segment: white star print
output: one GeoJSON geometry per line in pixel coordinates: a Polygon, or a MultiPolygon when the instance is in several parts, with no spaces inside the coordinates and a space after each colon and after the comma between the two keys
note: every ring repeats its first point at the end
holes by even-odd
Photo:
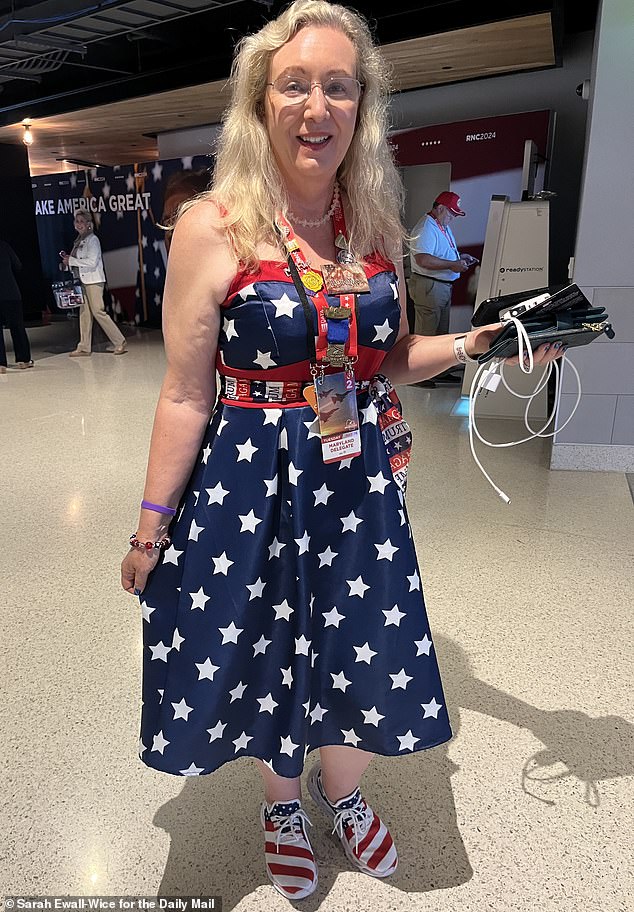
{"type": "Polygon", "coordinates": [[[389,324],[387,319],[380,326],[374,325],[374,329],[376,334],[372,341],[374,342],[378,341],[385,342],[388,337],[393,331],[389,324]]]}
{"type": "Polygon", "coordinates": [[[247,685],[240,681],[233,690],[229,691],[231,698],[230,703],[242,698],[247,687],[247,685]]]}
{"type": "Polygon", "coordinates": [[[318,555],[320,561],[319,566],[320,568],[326,565],[331,566],[334,558],[338,556],[338,552],[333,552],[329,544],[326,549],[318,555]]]}
{"type": "Polygon", "coordinates": [[[307,439],[311,439],[313,437],[320,438],[320,424],[318,416],[310,422],[304,422],[308,432],[307,439]]]}
{"type": "Polygon", "coordinates": [[[297,655],[302,654],[308,656],[311,640],[307,640],[303,633],[299,638],[295,638],[295,651],[297,655]]]}
{"type": "Polygon", "coordinates": [[[281,743],[280,753],[285,753],[292,757],[294,752],[300,745],[293,743],[290,734],[287,738],[280,737],[281,743]]]}
{"type": "Polygon", "coordinates": [[[290,615],[294,610],[288,603],[286,598],[282,603],[272,606],[275,612],[275,620],[282,619],[289,621],[290,615]]]}
{"type": "Polygon", "coordinates": [[[156,609],[153,607],[151,607],[146,603],[141,602],[142,606],[142,616],[144,620],[150,622],[150,616],[156,609]]]}
{"type": "Polygon", "coordinates": [[[376,706],[374,706],[369,710],[360,710],[364,716],[364,723],[373,725],[378,728],[378,725],[381,719],[385,718],[385,716],[377,712],[376,706]]]}
{"type": "Polygon", "coordinates": [[[352,744],[355,748],[361,739],[355,732],[353,728],[349,730],[340,730],[344,736],[344,744],[352,744]]]}
{"type": "Polygon", "coordinates": [[[275,708],[279,705],[273,698],[270,692],[267,696],[263,698],[256,698],[260,705],[259,713],[268,712],[272,715],[275,708]]]}
{"type": "Polygon", "coordinates": [[[252,444],[251,438],[248,438],[244,444],[235,444],[238,451],[238,456],[237,461],[247,460],[250,464],[253,456],[259,449],[252,444]]]}
{"type": "Polygon", "coordinates": [[[392,680],[392,690],[401,688],[401,689],[405,690],[408,684],[412,679],[412,677],[407,675],[404,669],[400,669],[402,670],[397,674],[389,674],[389,676],[392,680]]]}
{"type": "Polygon", "coordinates": [[[200,768],[196,767],[193,761],[188,768],[183,770],[179,771],[181,775],[186,776],[197,776],[201,774],[204,770],[204,768],[200,768]]]}
{"type": "Polygon", "coordinates": [[[425,655],[429,655],[432,642],[426,633],[422,640],[414,641],[417,648],[416,656],[425,655]]]}
{"type": "Polygon", "coordinates": [[[442,704],[438,704],[434,696],[430,703],[422,703],[421,706],[423,708],[424,712],[423,718],[428,718],[432,717],[437,719],[439,710],[442,708],[442,704]]]}
{"type": "Polygon", "coordinates": [[[292,462],[289,462],[288,471],[289,481],[291,485],[297,486],[298,481],[299,477],[303,472],[303,470],[296,469],[292,462]]]}
{"type": "Polygon", "coordinates": [[[291,667],[285,669],[279,669],[282,673],[283,679],[281,683],[287,685],[290,689],[292,685],[293,679],[291,667]]]}
{"type": "Polygon", "coordinates": [[[180,651],[180,645],[186,640],[180,634],[177,627],[175,629],[173,635],[172,645],[172,649],[175,649],[176,651],[180,651]]]}
{"type": "Polygon", "coordinates": [[[375,544],[378,554],[377,560],[385,559],[391,562],[393,561],[393,555],[399,550],[398,547],[393,547],[389,538],[382,544],[375,544]]]}
{"type": "Polygon", "coordinates": [[[361,575],[360,575],[354,580],[345,580],[350,589],[349,596],[356,595],[363,599],[366,591],[371,587],[363,582],[361,575]]]}
{"type": "Polygon", "coordinates": [[[262,352],[257,348],[257,357],[253,359],[253,363],[257,364],[264,370],[276,366],[276,362],[271,358],[271,352],[262,352]]]}
{"type": "Polygon", "coordinates": [[[404,510],[399,508],[398,513],[400,517],[400,524],[401,526],[405,524],[406,520],[405,519],[404,510]]]}
{"type": "Polygon", "coordinates": [[[172,702],[172,706],[174,710],[174,715],[173,720],[180,719],[188,720],[189,713],[193,712],[193,707],[188,706],[184,698],[182,698],[180,702],[176,703],[172,702]]]}
{"type": "Polygon", "coordinates": [[[346,689],[352,682],[346,679],[343,671],[336,675],[332,673],[329,673],[333,680],[333,685],[332,689],[340,689],[345,693],[346,689]]]}
{"type": "Polygon", "coordinates": [[[254,534],[258,524],[262,522],[262,519],[257,518],[252,508],[249,513],[249,514],[237,516],[241,522],[241,527],[240,532],[242,533],[248,531],[254,534]]]}
{"type": "Polygon", "coordinates": [[[341,620],[345,619],[345,616],[341,614],[337,611],[337,608],[333,606],[331,610],[322,614],[325,619],[324,627],[330,626],[334,626],[339,628],[339,624],[341,620]]]}
{"type": "Polygon", "coordinates": [[[282,548],[286,547],[286,543],[280,543],[276,536],[272,543],[269,547],[269,561],[273,558],[279,558],[282,548]]]}
{"type": "Polygon", "coordinates": [[[222,505],[229,491],[223,488],[223,487],[220,481],[212,488],[207,488],[206,492],[208,496],[208,506],[217,503],[222,505]]]}
{"type": "Polygon", "coordinates": [[[147,248],[147,244],[148,242],[147,237],[144,235],[142,235],[142,247],[143,249],[147,248]]]}
{"type": "Polygon", "coordinates": [[[161,180],[163,166],[157,161],[151,171],[153,178],[154,182],[157,182],[161,180]]]}
{"type": "Polygon", "coordinates": [[[204,527],[200,527],[196,524],[195,520],[192,520],[188,537],[188,540],[197,541],[200,533],[204,531],[204,527]]]}
{"type": "Polygon", "coordinates": [[[270,301],[275,307],[275,318],[278,318],[282,316],[286,316],[292,318],[294,310],[299,305],[291,300],[285,292],[280,299],[270,301]]]}
{"type": "Polygon", "coordinates": [[[299,549],[298,554],[300,555],[306,552],[308,552],[309,548],[310,537],[306,530],[304,534],[300,539],[295,539],[296,544],[297,544],[299,549]]]}
{"type": "Polygon", "coordinates": [[[163,561],[164,565],[169,563],[178,566],[178,560],[180,556],[184,553],[182,550],[178,550],[172,545],[165,550],[163,561]]]}
{"type": "Polygon", "coordinates": [[[413,750],[416,742],[417,742],[421,739],[415,737],[410,729],[405,735],[401,736],[397,736],[400,743],[399,751],[408,750],[413,750]]]}
{"type": "Polygon", "coordinates": [[[370,665],[373,657],[378,654],[369,647],[369,643],[367,642],[362,646],[353,646],[353,647],[357,654],[355,662],[364,662],[370,665]]]}
{"type": "Polygon", "coordinates": [[[202,459],[202,463],[207,464],[208,459],[211,453],[211,448],[208,443],[203,451],[202,459]]]}
{"type": "Polygon", "coordinates": [[[223,329],[225,333],[227,341],[230,341],[234,337],[239,339],[239,335],[235,327],[235,319],[224,317],[223,329]]]}
{"type": "Polygon", "coordinates": [[[260,576],[255,583],[250,585],[248,583],[246,587],[250,592],[249,601],[262,596],[266,583],[262,581],[260,576]]]}
{"type": "Polygon", "coordinates": [[[407,615],[405,613],[400,611],[397,605],[394,605],[391,610],[383,610],[386,620],[384,626],[394,625],[399,627],[401,619],[407,615]]]}
{"type": "Polygon", "coordinates": [[[355,457],[352,457],[341,460],[339,464],[339,470],[346,468],[346,469],[351,467],[352,462],[355,457]]]}
{"type": "Polygon", "coordinates": [[[264,655],[268,646],[272,641],[265,638],[262,634],[260,638],[256,643],[253,644],[254,653],[254,657],[260,654],[264,655]]]}
{"type": "Polygon", "coordinates": [[[251,284],[246,286],[238,292],[239,295],[245,303],[249,297],[253,297],[258,298],[259,296],[255,289],[255,284],[251,284]]]}
{"type": "Polygon", "coordinates": [[[334,492],[328,489],[325,483],[317,490],[313,491],[313,494],[315,498],[314,506],[321,504],[327,505],[328,500],[330,496],[332,496],[334,492]]]}
{"type": "Polygon", "coordinates": [[[192,600],[191,610],[199,609],[203,611],[205,610],[205,606],[207,601],[211,598],[205,595],[202,585],[199,590],[195,593],[189,593],[190,597],[192,600]]]}
{"type": "Polygon", "coordinates": [[[372,401],[365,409],[361,409],[362,419],[362,424],[369,424],[376,425],[377,421],[378,413],[376,407],[372,401]]]}
{"type": "Polygon", "coordinates": [[[263,426],[266,426],[267,424],[276,425],[279,421],[282,414],[282,410],[274,408],[263,408],[262,410],[264,417],[263,426]]]}
{"type": "Polygon", "coordinates": [[[305,711],[305,718],[308,716],[310,707],[310,700],[303,704],[302,705],[305,711]]]}
{"type": "Polygon", "coordinates": [[[200,494],[200,492],[195,491],[193,492],[194,500],[194,505],[197,507],[200,494]]]}
{"type": "Polygon", "coordinates": [[[319,653],[317,653],[312,650],[311,651],[311,668],[314,667],[317,656],[318,658],[319,653]]]}
{"type": "Polygon", "coordinates": [[[376,492],[384,493],[385,488],[389,483],[389,479],[386,479],[381,472],[374,476],[368,476],[368,480],[370,483],[370,488],[369,493],[376,492]]]}
{"type": "Polygon", "coordinates": [[[237,644],[238,638],[243,631],[241,628],[237,628],[233,620],[228,626],[223,628],[217,628],[222,635],[222,645],[224,645],[231,642],[237,644]]]}
{"type": "Polygon", "coordinates": [[[152,657],[151,661],[158,660],[162,661],[167,662],[167,656],[170,650],[171,650],[171,646],[166,646],[163,641],[159,641],[159,643],[154,646],[148,645],[152,653],[152,657]]]}
{"type": "Polygon", "coordinates": [[[215,666],[209,657],[202,663],[195,663],[199,673],[198,681],[205,679],[213,681],[213,678],[216,671],[219,670],[219,666],[215,666]]]}
{"type": "Polygon", "coordinates": [[[395,283],[390,283],[390,286],[392,290],[394,297],[395,300],[398,300],[399,294],[398,289],[398,285],[395,283]]]}
{"type": "Polygon", "coordinates": [[[252,740],[252,736],[247,736],[245,732],[243,731],[242,735],[238,738],[232,741],[235,746],[235,753],[242,749],[246,749],[250,740],[252,740]]]}
{"type": "Polygon", "coordinates": [[[220,436],[224,427],[228,424],[228,422],[224,417],[222,418],[221,418],[216,432],[217,436],[220,436]]]}
{"type": "Polygon", "coordinates": [[[365,520],[357,518],[353,510],[349,513],[347,517],[342,517],[340,521],[342,522],[343,526],[343,532],[349,531],[356,532],[356,529],[359,524],[365,520]]]}
{"type": "Polygon", "coordinates": [[[310,712],[311,724],[322,721],[324,716],[328,711],[328,710],[321,707],[318,702],[310,712]]]}
{"type": "Polygon", "coordinates": [[[268,480],[264,480],[264,484],[266,485],[267,489],[266,497],[272,496],[276,494],[278,489],[278,478],[277,473],[272,479],[268,480]]]}
{"type": "Polygon", "coordinates": [[[227,723],[219,721],[214,727],[206,730],[210,736],[210,743],[217,739],[222,738],[227,723]]]}
{"type": "Polygon", "coordinates": [[[163,755],[166,746],[171,743],[164,738],[162,730],[153,738],[153,745],[151,749],[152,752],[157,751],[163,755]]]}
{"type": "Polygon", "coordinates": [[[227,576],[228,570],[235,562],[234,562],[228,558],[226,552],[223,552],[219,557],[212,557],[214,564],[214,574],[222,574],[227,576]]]}
{"type": "Polygon", "coordinates": [[[410,586],[409,591],[420,590],[420,579],[416,570],[415,570],[413,575],[407,576],[410,586]]]}

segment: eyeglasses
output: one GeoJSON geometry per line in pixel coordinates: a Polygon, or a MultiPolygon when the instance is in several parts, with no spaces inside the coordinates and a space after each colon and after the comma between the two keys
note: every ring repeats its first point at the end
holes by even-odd
{"type": "Polygon", "coordinates": [[[303,78],[285,75],[278,77],[273,83],[267,83],[277,94],[282,95],[289,104],[298,104],[306,102],[310,97],[315,86],[319,86],[324,96],[329,103],[356,103],[359,99],[364,86],[356,78],[348,76],[331,77],[325,82],[312,82],[303,78]]]}

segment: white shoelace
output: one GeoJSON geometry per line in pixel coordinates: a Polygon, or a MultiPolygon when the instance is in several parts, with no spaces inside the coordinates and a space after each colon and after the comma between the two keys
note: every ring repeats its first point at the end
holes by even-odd
{"type": "Polygon", "coordinates": [[[276,828],[276,846],[279,847],[280,842],[286,843],[295,843],[306,838],[303,821],[312,826],[311,822],[303,808],[300,808],[291,815],[273,815],[269,818],[276,828]]]}
{"type": "Polygon", "coordinates": [[[334,818],[334,826],[332,832],[338,834],[341,839],[344,835],[345,823],[350,820],[353,831],[355,842],[355,850],[358,850],[359,840],[366,835],[370,826],[372,819],[372,811],[366,806],[365,809],[360,801],[352,808],[348,808],[337,811],[334,818]]]}

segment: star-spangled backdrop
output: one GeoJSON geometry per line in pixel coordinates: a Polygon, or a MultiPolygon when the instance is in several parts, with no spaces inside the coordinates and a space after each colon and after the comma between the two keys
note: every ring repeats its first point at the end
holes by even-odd
{"type": "Polygon", "coordinates": [[[210,156],[190,156],[181,158],[122,166],[93,168],[81,171],[32,178],[32,188],[43,268],[49,282],[54,283],[64,277],[58,270],[60,250],[70,251],[75,235],[71,205],[73,200],[92,200],[91,208],[102,247],[108,288],[112,297],[115,319],[160,327],[162,299],[166,270],[165,231],[158,227],[163,211],[165,186],[170,177],[182,171],[208,171],[210,180],[213,161],[210,156]],[[131,195],[133,207],[127,208],[128,198],[122,206],[118,198],[131,195]],[[134,208],[137,193],[141,195],[142,207],[134,208]]]}

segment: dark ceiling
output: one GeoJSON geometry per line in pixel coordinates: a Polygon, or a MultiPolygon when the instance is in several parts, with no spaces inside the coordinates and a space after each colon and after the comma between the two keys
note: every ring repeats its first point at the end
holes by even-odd
{"type": "MultiPolygon", "coordinates": [[[[235,45],[243,35],[255,30],[288,4],[263,0],[47,0],[10,3],[0,0],[0,126],[19,122],[25,117],[43,117],[128,98],[220,79],[227,77],[235,45]]],[[[593,29],[599,0],[508,0],[504,6],[461,0],[372,0],[354,4],[372,23],[377,39],[383,44],[541,12],[553,12],[555,51],[558,63],[566,34],[593,29]]]]}

